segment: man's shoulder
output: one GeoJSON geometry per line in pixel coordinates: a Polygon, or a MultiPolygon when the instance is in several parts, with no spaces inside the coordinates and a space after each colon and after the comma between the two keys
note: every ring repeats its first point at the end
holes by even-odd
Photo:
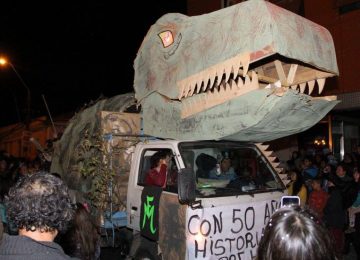
{"type": "Polygon", "coordinates": [[[55,260],[72,259],[64,253],[61,247],[57,244],[53,242],[44,242],[36,241],[30,238],[23,236],[11,236],[5,233],[0,244],[0,259],[8,260],[27,259],[25,260],[39,259],[37,260],[46,259],[53,259],[55,260]]]}

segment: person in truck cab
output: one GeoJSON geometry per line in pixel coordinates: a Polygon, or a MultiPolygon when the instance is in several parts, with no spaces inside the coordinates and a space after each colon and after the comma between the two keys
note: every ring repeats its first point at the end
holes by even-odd
{"type": "Polygon", "coordinates": [[[148,185],[158,186],[164,188],[166,185],[166,180],[167,170],[171,157],[170,153],[168,151],[162,150],[164,151],[159,151],[152,155],[150,159],[151,168],[148,172],[145,179],[145,184],[148,185]]]}
{"type": "Polygon", "coordinates": [[[238,177],[237,176],[234,169],[231,165],[231,159],[229,158],[223,158],[221,161],[219,169],[216,168],[218,167],[213,168],[210,172],[210,178],[213,179],[230,180],[234,180],[238,177]]]}

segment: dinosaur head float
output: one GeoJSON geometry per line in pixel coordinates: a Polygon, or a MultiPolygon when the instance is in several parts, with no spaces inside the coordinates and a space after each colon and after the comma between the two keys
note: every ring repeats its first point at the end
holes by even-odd
{"type": "Polygon", "coordinates": [[[255,141],[260,142],[272,140],[306,130],[318,122],[337,104],[336,97],[320,97],[326,78],[338,75],[338,71],[333,41],[329,32],[324,28],[302,17],[263,0],[251,0],[204,15],[190,17],[174,13],[164,15],[151,27],[143,41],[134,63],[135,75],[134,84],[135,96],[143,111],[143,127],[146,134],[162,137],[193,140],[212,139],[221,139],[255,141]],[[317,97],[310,97],[314,92],[317,97]]]}

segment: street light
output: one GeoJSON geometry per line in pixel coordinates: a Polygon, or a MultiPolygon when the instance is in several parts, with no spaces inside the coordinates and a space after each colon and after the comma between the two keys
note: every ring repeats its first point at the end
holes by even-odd
{"type": "Polygon", "coordinates": [[[31,109],[31,93],[29,88],[22,78],[21,76],[11,62],[9,62],[6,58],[2,57],[0,57],[0,66],[6,66],[7,64],[10,66],[17,76],[22,84],[25,88],[27,92],[27,109],[25,122],[26,126],[26,129],[29,130],[30,119],[31,109]]]}

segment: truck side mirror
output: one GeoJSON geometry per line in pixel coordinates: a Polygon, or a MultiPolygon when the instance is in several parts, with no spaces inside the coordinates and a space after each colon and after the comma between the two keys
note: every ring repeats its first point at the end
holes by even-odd
{"type": "Polygon", "coordinates": [[[184,168],[179,171],[178,176],[178,194],[180,203],[188,204],[192,204],[195,200],[196,181],[194,172],[192,169],[188,168],[184,168]]]}

